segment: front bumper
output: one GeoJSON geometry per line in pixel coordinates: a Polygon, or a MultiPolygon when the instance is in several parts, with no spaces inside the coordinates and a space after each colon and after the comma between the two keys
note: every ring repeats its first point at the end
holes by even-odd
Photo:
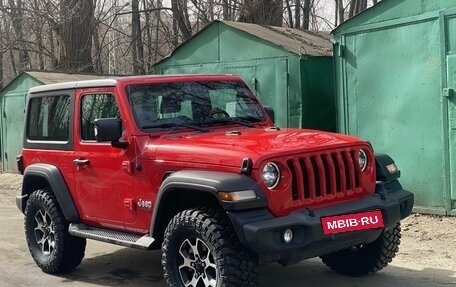
{"type": "Polygon", "coordinates": [[[238,212],[228,212],[240,241],[249,249],[257,254],[262,262],[278,262],[285,265],[295,263],[308,258],[324,255],[359,244],[369,243],[377,239],[381,234],[383,229],[366,230],[326,235],[323,232],[321,221],[322,217],[376,210],[381,210],[386,229],[394,227],[400,220],[408,216],[411,212],[414,200],[413,194],[403,189],[398,181],[387,183],[378,183],[374,194],[354,201],[313,210],[307,209],[298,210],[282,217],[275,217],[266,209],[261,209],[238,212]],[[281,235],[285,229],[293,229],[294,236],[293,241],[288,244],[284,243],[281,235]]]}

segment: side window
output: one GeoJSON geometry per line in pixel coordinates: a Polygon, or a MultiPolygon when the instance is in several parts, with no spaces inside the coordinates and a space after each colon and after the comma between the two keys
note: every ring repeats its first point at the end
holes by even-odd
{"type": "Polygon", "coordinates": [[[95,141],[94,124],[94,120],[101,118],[110,118],[115,117],[120,118],[120,113],[115,98],[112,94],[91,94],[87,95],[84,95],[81,100],[81,134],[82,140],[89,141],[95,141]]]}
{"type": "Polygon", "coordinates": [[[31,98],[29,104],[29,119],[27,125],[27,137],[29,140],[52,141],[68,141],[69,135],[71,106],[70,97],[67,95],[61,95],[57,96],[51,96],[31,98]]]}

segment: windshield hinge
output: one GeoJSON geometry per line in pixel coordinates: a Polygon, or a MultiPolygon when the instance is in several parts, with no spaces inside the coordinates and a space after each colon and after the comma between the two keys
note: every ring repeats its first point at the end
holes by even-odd
{"type": "Polygon", "coordinates": [[[250,175],[252,171],[253,165],[252,161],[251,159],[247,157],[248,158],[244,158],[242,162],[240,173],[244,175],[250,175]]]}

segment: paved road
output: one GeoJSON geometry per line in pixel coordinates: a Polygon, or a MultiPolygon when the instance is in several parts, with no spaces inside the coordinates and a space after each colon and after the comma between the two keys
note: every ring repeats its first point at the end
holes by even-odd
{"type": "MultiPolygon", "coordinates": [[[[28,252],[24,238],[23,231],[22,214],[14,207],[0,208],[0,287],[25,286],[47,287],[52,286],[144,286],[153,287],[164,286],[160,262],[160,255],[158,251],[148,252],[118,247],[89,240],[85,259],[79,267],[69,275],[53,276],[42,273],[36,266],[28,252]]],[[[394,263],[383,271],[371,276],[359,278],[351,278],[338,275],[330,271],[317,259],[305,261],[299,264],[284,268],[276,264],[272,264],[261,268],[261,286],[271,287],[276,286],[284,287],[291,286],[336,286],[340,287],[357,286],[385,286],[419,287],[456,286],[456,270],[445,270],[445,266],[426,267],[420,266],[399,266],[394,263]]]]}

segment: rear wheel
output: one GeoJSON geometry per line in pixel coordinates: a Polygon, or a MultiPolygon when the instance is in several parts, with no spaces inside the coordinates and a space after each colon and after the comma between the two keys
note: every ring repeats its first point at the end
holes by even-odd
{"type": "Polygon", "coordinates": [[[233,229],[225,214],[216,211],[192,209],[181,212],[173,218],[166,229],[162,246],[162,262],[165,280],[168,286],[179,287],[197,287],[258,286],[258,271],[254,256],[244,249],[239,242],[233,229]]]}
{"type": "Polygon", "coordinates": [[[372,243],[355,246],[330,254],[321,257],[324,263],[333,270],[344,275],[357,276],[367,275],[367,274],[376,272],[387,266],[395,256],[399,249],[401,234],[400,222],[393,228],[385,231],[372,243]]]}
{"type": "Polygon", "coordinates": [[[37,265],[46,273],[58,273],[67,272],[78,266],[81,262],[84,256],[86,244],[86,239],[74,237],[68,234],[68,225],[58,204],[54,195],[50,189],[41,189],[32,193],[28,199],[25,211],[25,234],[28,247],[33,258],[37,265]]]}

